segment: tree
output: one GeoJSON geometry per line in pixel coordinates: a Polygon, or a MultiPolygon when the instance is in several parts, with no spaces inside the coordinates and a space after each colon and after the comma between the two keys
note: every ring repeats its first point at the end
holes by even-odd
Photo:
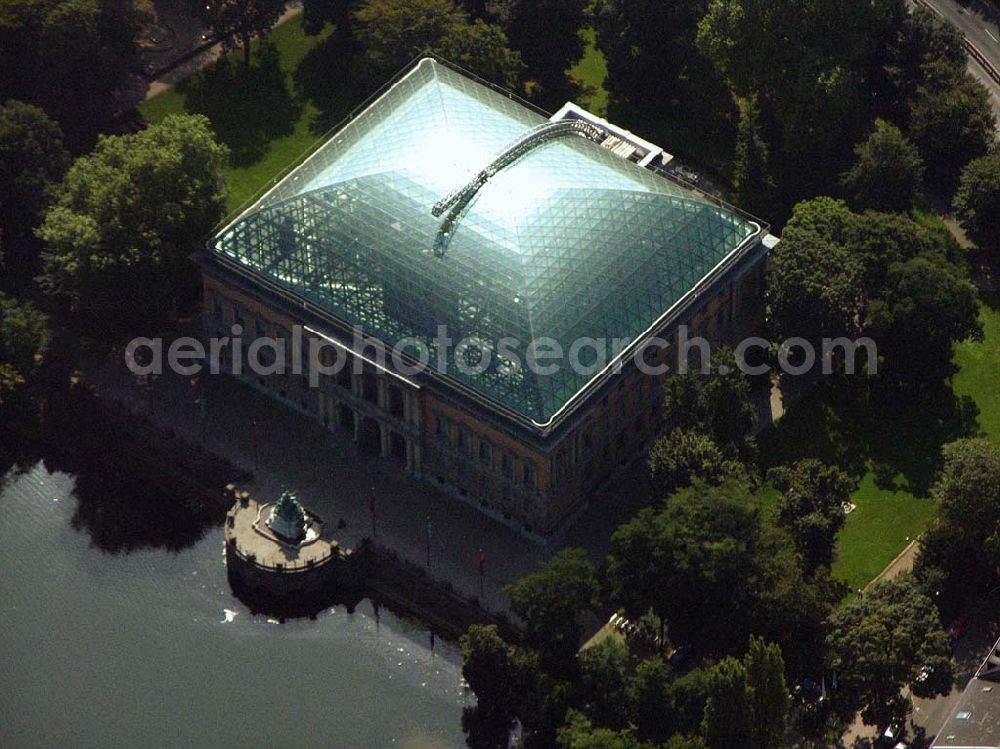
{"type": "Polygon", "coordinates": [[[13,274],[29,277],[37,272],[37,259],[31,230],[39,223],[41,212],[52,199],[54,185],[60,181],[69,164],[69,157],[63,146],[61,129],[40,108],[11,99],[0,106],[0,249],[6,269],[13,274]]]}
{"type": "Polygon", "coordinates": [[[986,154],[994,139],[995,122],[986,89],[964,70],[957,70],[945,61],[937,61],[926,66],[923,86],[919,86],[911,107],[910,137],[922,153],[933,186],[949,194],[955,190],[962,168],[969,162],[986,154]]]}
{"type": "Polygon", "coordinates": [[[744,623],[741,629],[734,628],[730,647],[734,648],[750,634],[755,634],[779,645],[792,673],[814,673],[821,665],[824,619],[846,592],[844,585],[831,580],[827,568],[820,567],[807,573],[802,555],[797,551],[794,540],[788,531],[769,522],[761,522],[751,560],[751,566],[745,570],[748,623],[744,623]]]}
{"type": "Polygon", "coordinates": [[[994,258],[1000,258],[1000,149],[995,149],[992,153],[969,162],[963,169],[954,203],[954,208],[969,238],[981,248],[990,251],[994,258]]]}
{"type": "Polygon", "coordinates": [[[686,70],[698,52],[694,43],[698,21],[708,3],[688,0],[597,0],[594,6],[594,23],[597,45],[605,56],[608,70],[606,86],[614,99],[638,106],[650,105],[648,91],[655,90],[664,99],[669,100],[680,93],[686,70]]]}
{"type": "Polygon", "coordinates": [[[580,644],[581,630],[576,618],[591,606],[598,589],[594,569],[584,549],[562,549],[539,570],[504,588],[511,601],[511,609],[524,623],[525,644],[538,651],[543,670],[555,676],[573,674],[576,668],[576,654],[580,644]]]}
{"type": "Polygon", "coordinates": [[[583,57],[584,46],[579,32],[583,28],[588,4],[587,0],[516,0],[511,7],[507,31],[513,47],[519,51],[527,67],[529,76],[540,82],[544,94],[550,97],[565,90],[565,72],[583,57]]]}
{"type": "Polygon", "coordinates": [[[155,317],[190,291],[193,269],[188,259],[226,210],[226,189],[223,174],[227,150],[215,142],[206,117],[175,115],[139,133],[101,138],[92,153],[76,160],[61,186],[58,198],[48,211],[37,235],[45,242],[43,288],[48,292],[68,300],[73,311],[85,314],[90,321],[99,320],[105,332],[130,316],[155,317]]]}
{"type": "Polygon", "coordinates": [[[285,0],[188,0],[192,7],[200,16],[203,22],[222,42],[225,49],[243,48],[245,65],[250,66],[251,43],[254,38],[263,38],[277,22],[284,10],[285,0]]]}
{"type": "Polygon", "coordinates": [[[477,19],[471,23],[457,26],[453,32],[440,41],[440,53],[444,58],[466,69],[487,81],[511,91],[517,91],[521,88],[520,79],[524,72],[524,65],[521,60],[520,54],[509,47],[506,34],[500,26],[486,23],[481,19],[477,19]]]}
{"type": "Polygon", "coordinates": [[[707,749],[707,746],[702,738],[698,736],[675,735],[668,740],[664,745],[664,749],[707,749]]]}
{"type": "Polygon", "coordinates": [[[657,744],[663,744],[674,731],[675,721],[670,669],[666,662],[659,656],[654,656],[639,663],[629,681],[628,687],[630,704],[633,711],[633,720],[638,738],[657,744]]]}
{"type": "Polygon", "coordinates": [[[47,350],[51,337],[48,318],[29,301],[21,301],[0,292],[0,404],[16,394],[37,369],[47,350]]]}
{"type": "Polygon", "coordinates": [[[756,412],[750,399],[750,384],[746,375],[738,368],[733,352],[725,347],[713,352],[708,373],[693,371],[678,373],[666,379],[664,387],[664,409],[667,422],[677,428],[702,432],[708,435],[731,457],[748,457],[754,455],[755,447],[752,435],[756,420],[756,412]]]}
{"type": "Polygon", "coordinates": [[[978,319],[978,306],[976,288],[953,266],[939,258],[922,255],[890,267],[885,292],[869,303],[868,326],[870,334],[879,344],[879,357],[886,361],[885,374],[898,382],[927,383],[938,382],[952,372],[951,354],[953,343],[968,339],[982,339],[982,326],[978,319]]]}
{"type": "Polygon", "coordinates": [[[762,134],[763,125],[759,104],[756,96],[752,96],[741,105],[736,145],[736,160],[733,171],[733,182],[737,192],[737,201],[740,206],[751,212],[766,212],[771,204],[774,183],[769,174],[770,149],[762,134]]]}
{"type": "Polygon", "coordinates": [[[821,198],[799,203],[785,229],[783,239],[772,253],[773,269],[768,290],[769,316],[773,334],[779,341],[795,335],[803,337],[819,350],[824,339],[865,336],[877,342],[879,358],[897,378],[927,382],[938,380],[949,372],[951,343],[977,333],[975,290],[965,279],[959,250],[951,237],[926,228],[902,215],[870,212],[855,214],[841,201],[821,198]],[[944,299],[954,297],[955,303],[948,305],[944,299]]]}
{"type": "Polygon", "coordinates": [[[952,23],[926,7],[917,5],[913,10],[910,22],[905,29],[903,44],[905,50],[903,62],[909,79],[916,82],[922,78],[924,66],[936,63],[942,63],[959,73],[966,71],[968,60],[962,32],[952,23]]]}
{"type": "Polygon", "coordinates": [[[537,659],[530,654],[511,646],[501,638],[494,625],[472,625],[460,641],[463,660],[462,675],[477,698],[476,706],[463,717],[469,735],[482,745],[489,746],[504,744],[519,709],[531,688],[537,669],[537,659]]]}
{"type": "Polygon", "coordinates": [[[626,671],[629,655],[627,647],[615,638],[606,638],[599,643],[583,650],[579,655],[580,668],[579,699],[585,714],[598,725],[615,730],[625,729],[629,722],[629,699],[626,671]]]}
{"type": "Polygon", "coordinates": [[[974,573],[984,577],[992,577],[999,574],[1000,566],[1000,451],[987,439],[962,439],[943,447],[944,464],[938,480],[932,489],[932,495],[941,505],[941,523],[947,530],[951,556],[960,558],[966,555],[975,565],[974,573]]]}
{"type": "Polygon", "coordinates": [[[778,148],[771,154],[777,162],[790,156],[826,154],[855,128],[867,65],[873,53],[873,38],[880,30],[879,3],[861,3],[845,0],[804,5],[796,0],[713,0],[698,25],[697,45],[704,55],[714,62],[735,96],[744,99],[757,95],[765,120],[773,124],[774,134],[767,141],[778,148]],[[781,40],[796,39],[799,43],[789,46],[781,40]]]}
{"type": "Polygon", "coordinates": [[[678,490],[689,486],[697,480],[710,485],[719,485],[731,479],[749,481],[746,470],[740,463],[728,458],[710,436],[694,429],[675,428],[654,442],[649,455],[649,467],[660,494],[665,497],[678,490]]]}
{"type": "Polygon", "coordinates": [[[827,198],[819,198],[798,204],[785,228],[782,240],[772,252],[773,269],[768,289],[769,317],[773,334],[779,341],[797,335],[816,345],[824,338],[846,335],[856,330],[856,318],[862,302],[861,289],[862,265],[851,253],[847,243],[848,236],[854,217],[843,202],[827,198]]]}
{"type": "Polygon", "coordinates": [[[749,605],[747,570],[753,566],[753,555],[759,532],[758,513],[746,497],[746,490],[740,486],[705,487],[697,485],[668,498],[662,509],[648,508],[613,533],[607,563],[607,576],[611,602],[622,607],[633,619],[651,609],[669,625],[671,639],[678,644],[689,643],[711,651],[724,650],[732,642],[745,640],[749,605]]]}
{"type": "Polygon", "coordinates": [[[792,465],[772,468],[767,477],[781,493],[777,514],[777,522],[789,530],[810,572],[821,566],[828,567],[832,565],[836,535],[843,526],[846,518],[843,507],[856,487],[856,482],[836,467],[826,465],[816,459],[806,459],[792,465]]]}
{"type": "Polygon", "coordinates": [[[67,141],[75,150],[88,145],[102,126],[111,120],[120,106],[119,93],[127,85],[129,77],[139,69],[138,49],[135,43],[138,34],[140,17],[132,0],[0,0],[0,99],[13,98],[38,106],[60,124],[67,141]]]}
{"type": "Polygon", "coordinates": [[[745,749],[754,726],[752,695],[747,676],[747,668],[738,660],[731,657],[721,661],[710,670],[708,681],[708,693],[702,727],[703,736],[709,749],[745,749]]]}
{"type": "Polygon", "coordinates": [[[466,13],[451,0],[364,0],[355,13],[355,37],[362,51],[365,73],[372,83],[381,83],[395,74],[415,57],[428,49],[497,84],[516,90],[523,67],[519,54],[508,47],[507,38],[502,29],[479,20],[470,24],[466,13]]]}
{"type": "Polygon", "coordinates": [[[788,708],[788,694],[784,672],[784,661],[781,650],[777,645],[766,643],[763,638],[751,637],[749,648],[744,660],[747,676],[747,682],[751,695],[753,718],[751,749],[771,749],[782,745],[785,737],[788,708]]]}
{"type": "Polygon", "coordinates": [[[640,742],[628,731],[617,731],[602,727],[595,727],[591,721],[582,713],[575,710],[571,710],[567,713],[566,722],[559,730],[557,740],[559,749],[654,749],[651,745],[640,742]]]}
{"type": "Polygon", "coordinates": [[[328,23],[335,25],[335,34],[344,35],[349,31],[352,16],[357,4],[357,0],[303,0],[302,7],[302,25],[305,32],[310,35],[318,35],[328,23]]]}
{"type": "Polygon", "coordinates": [[[916,147],[906,139],[898,128],[883,120],[877,120],[874,132],[854,149],[857,159],[853,167],[841,176],[841,184],[850,204],[856,209],[872,209],[880,211],[903,212],[910,210],[919,192],[924,169],[923,162],[916,147]]]}
{"type": "Polygon", "coordinates": [[[953,672],[947,640],[932,602],[922,593],[912,575],[904,575],[894,579],[878,581],[861,597],[836,610],[830,619],[827,640],[827,667],[837,673],[838,689],[834,696],[849,710],[861,709],[864,722],[870,725],[883,725],[900,716],[899,692],[907,684],[916,696],[926,697],[948,693],[952,685],[953,672]],[[927,678],[918,678],[926,666],[927,678]]]}

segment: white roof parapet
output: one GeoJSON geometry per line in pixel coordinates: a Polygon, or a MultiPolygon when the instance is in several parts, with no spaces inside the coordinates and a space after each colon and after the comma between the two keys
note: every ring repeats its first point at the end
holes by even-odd
{"type": "Polygon", "coordinates": [[[581,119],[592,123],[600,127],[609,133],[630,144],[644,153],[637,165],[644,167],[651,163],[658,155],[664,154],[663,164],[669,162],[673,157],[658,146],[611,122],[592,113],[580,106],[572,102],[567,102],[555,113],[550,117],[550,121],[554,122],[567,119],[581,119]]]}

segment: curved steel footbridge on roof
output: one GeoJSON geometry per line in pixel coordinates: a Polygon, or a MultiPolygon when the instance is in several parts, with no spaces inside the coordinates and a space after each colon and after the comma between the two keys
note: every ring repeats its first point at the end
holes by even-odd
{"type": "Polygon", "coordinates": [[[506,147],[485,167],[481,170],[466,184],[450,193],[433,205],[431,212],[436,218],[448,211],[441,224],[434,243],[434,254],[440,257],[445,254],[455,225],[465,209],[484,185],[495,175],[518,160],[532,150],[549,141],[560,138],[574,136],[586,138],[600,144],[607,136],[600,128],[584,120],[568,119],[538,125],[506,147]]]}

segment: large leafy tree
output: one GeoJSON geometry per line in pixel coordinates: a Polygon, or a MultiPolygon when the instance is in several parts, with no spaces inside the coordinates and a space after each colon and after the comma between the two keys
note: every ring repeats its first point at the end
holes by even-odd
{"type": "Polygon", "coordinates": [[[6,271],[28,277],[38,271],[34,237],[29,233],[39,223],[41,212],[53,197],[53,188],[61,179],[69,165],[69,156],[64,148],[61,129],[39,108],[11,99],[0,106],[0,250],[6,271]]]}
{"type": "Polygon", "coordinates": [[[758,637],[751,637],[749,648],[744,660],[754,719],[751,735],[751,749],[769,749],[782,745],[785,737],[788,709],[788,692],[785,679],[785,667],[781,648],[758,637]]]}
{"type": "Polygon", "coordinates": [[[591,720],[584,714],[576,710],[569,710],[566,722],[558,731],[557,744],[560,749],[655,749],[652,745],[640,741],[629,730],[616,730],[605,727],[595,726],[591,720]]]}
{"type": "Polygon", "coordinates": [[[820,198],[798,204],[781,241],[773,253],[773,269],[768,290],[769,316],[773,334],[779,341],[791,336],[803,336],[819,351],[824,338],[870,336],[877,344],[880,364],[898,380],[938,381],[950,371],[950,343],[978,334],[975,290],[967,281],[953,237],[922,227],[908,217],[895,214],[852,213],[842,201],[820,198]]]}
{"type": "Polygon", "coordinates": [[[632,720],[636,728],[637,735],[640,739],[660,744],[667,740],[674,731],[675,725],[674,706],[670,668],[664,660],[657,656],[639,662],[629,681],[629,701],[632,708],[632,720]]]}
{"type": "Polygon", "coordinates": [[[579,699],[585,714],[599,725],[616,730],[626,729],[629,724],[629,696],[627,671],[629,663],[629,652],[627,647],[616,638],[607,638],[579,653],[580,668],[579,699]]]}
{"type": "Polygon", "coordinates": [[[806,459],[789,466],[781,466],[770,470],[767,477],[781,493],[777,513],[777,521],[789,530],[810,571],[822,566],[828,567],[832,564],[836,535],[845,523],[844,505],[849,498],[857,483],[837,467],[826,465],[816,459],[806,459]]]}
{"type": "Polygon", "coordinates": [[[102,126],[110,121],[120,107],[119,93],[139,66],[136,43],[139,19],[133,0],[1,0],[0,10],[0,98],[14,98],[39,106],[60,124],[69,144],[76,149],[89,144],[102,126]]]}
{"type": "Polygon", "coordinates": [[[189,291],[192,269],[189,258],[224,214],[227,193],[223,173],[228,151],[214,141],[207,119],[198,115],[177,115],[136,134],[101,138],[93,152],[77,160],[68,173],[38,232],[46,246],[42,282],[45,291],[66,299],[74,311],[84,314],[90,322],[100,320],[106,332],[128,317],[155,317],[189,291]]]}
{"type": "Polygon", "coordinates": [[[1000,147],[988,155],[976,159],[967,164],[962,173],[958,189],[954,201],[954,207],[968,236],[980,247],[991,252],[994,259],[1000,258],[1000,147]]]}
{"type": "Polygon", "coordinates": [[[342,35],[348,32],[351,22],[351,17],[357,5],[357,0],[302,0],[302,25],[305,32],[312,35],[319,34],[328,23],[335,24],[335,33],[342,35]]]}
{"type": "Polygon", "coordinates": [[[863,596],[838,609],[830,618],[827,642],[827,666],[837,673],[838,689],[835,696],[847,710],[860,710],[864,723],[882,725],[895,718],[901,718],[899,692],[905,686],[909,686],[915,695],[925,697],[947,693],[951,690],[953,673],[948,642],[933,605],[910,574],[892,580],[876,582],[863,596]],[[928,676],[918,679],[926,666],[928,676]]]}
{"type": "Polygon", "coordinates": [[[510,48],[506,34],[499,25],[487,23],[481,19],[476,19],[470,23],[459,26],[442,40],[438,51],[446,59],[477,75],[487,81],[511,91],[518,91],[521,87],[520,80],[524,72],[525,67],[518,52],[510,48]]]}
{"type": "Polygon", "coordinates": [[[539,653],[543,670],[556,676],[571,675],[576,671],[576,653],[580,644],[581,630],[577,617],[591,606],[598,590],[594,569],[583,549],[564,549],[551,558],[541,569],[504,588],[511,601],[511,609],[524,623],[525,643],[539,653]]]}
{"type": "Polygon", "coordinates": [[[597,0],[594,5],[594,21],[598,45],[606,58],[608,71],[607,86],[612,96],[618,100],[641,105],[649,96],[649,91],[657,91],[657,98],[669,99],[680,92],[685,73],[697,53],[694,43],[698,22],[708,6],[707,0],[597,0]]]}
{"type": "Polygon", "coordinates": [[[698,481],[713,485],[719,485],[731,479],[747,479],[746,472],[740,463],[726,456],[723,451],[710,436],[696,429],[675,428],[654,442],[649,455],[649,467],[661,497],[667,496],[698,481]]]}
{"type": "Polygon", "coordinates": [[[854,130],[866,68],[873,51],[873,37],[881,19],[877,11],[880,3],[859,3],[848,0],[803,3],[797,0],[713,0],[699,25],[698,44],[704,54],[715,63],[737,97],[745,98],[757,95],[765,116],[774,126],[770,141],[779,143],[783,156],[824,154],[845,135],[854,130]],[[798,39],[797,45],[786,44],[787,39],[798,39]]]}
{"type": "Polygon", "coordinates": [[[729,657],[716,664],[709,673],[707,698],[703,723],[703,734],[709,749],[745,749],[753,731],[754,722],[752,690],[749,684],[746,666],[739,660],[729,657]]]}
{"type": "Polygon", "coordinates": [[[711,352],[710,372],[703,373],[692,367],[686,372],[674,374],[666,379],[664,387],[664,404],[665,418],[670,426],[709,435],[728,457],[751,457],[756,450],[752,435],[756,421],[756,412],[750,399],[751,387],[748,377],[739,369],[733,351],[724,347],[711,352]]]}
{"type": "Polygon", "coordinates": [[[564,94],[567,69],[581,59],[585,47],[579,33],[584,24],[588,0],[516,0],[509,9],[509,20],[506,27],[513,47],[519,51],[525,63],[529,76],[541,83],[543,96],[551,97],[564,94]]]}
{"type": "Polygon", "coordinates": [[[451,0],[365,0],[356,9],[354,34],[362,53],[363,73],[372,84],[383,83],[421,53],[428,50],[459,64],[489,81],[511,89],[517,89],[523,68],[519,54],[510,49],[504,29],[478,19],[470,24],[467,13],[451,0]]]}
{"type": "Polygon", "coordinates": [[[987,439],[960,439],[943,448],[944,464],[938,480],[931,490],[932,496],[940,503],[941,511],[937,523],[922,536],[914,568],[924,587],[943,611],[955,612],[972,591],[994,589],[1000,576],[1000,456],[1000,450],[987,439]]]}
{"type": "Polygon", "coordinates": [[[949,194],[955,190],[962,168],[970,161],[986,154],[994,140],[996,125],[986,89],[964,70],[957,70],[947,61],[939,60],[925,66],[924,84],[918,87],[911,109],[910,136],[922,153],[931,185],[949,194]]]}
{"type": "Polygon", "coordinates": [[[854,217],[844,203],[827,198],[819,198],[797,205],[772,256],[773,270],[768,290],[769,314],[773,334],[780,340],[793,336],[802,337],[816,345],[824,338],[846,335],[856,331],[858,314],[862,303],[863,264],[849,249],[849,236],[854,217]]]}
{"type": "Polygon", "coordinates": [[[760,532],[757,514],[741,486],[708,487],[696,486],[669,497],[662,509],[647,508],[613,534],[607,564],[607,575],[612,602],[624,608],[631,617],[638,617],[651,609],[668,624],[671,639],[676,643],[694,642],[702,648],[722,648],[745,637],[749,602],[747,571],[753,566],[753,555],[760,532]]]}
{"type": "Polygon", "coordinates": [[[476,707],[467,710],[462,718],[472,745],[493,746],[505,743],[509,731],[533,687],[537,673],[537,659],[530,653],[509,644],[500,636],[494,625],[472,625],[460,641],[463,659],[463,676],[477,698],[476,707]]]}
{"type": "Polygon", "coordinates": [[[49,345],[51,334],[48,318],[31,303],[0,293],[0,404],[15,394],[36,371],[49,345]]]}
{"type": "Polygon", "coordinates": [[[226,49],[242,48],[245,64],[250,65],[251,43],[253,39],[265,36],[278,20],[284,10],[285,0],[188,0],[193,9],[199,14],[203,22],[222,42],[226,49]]]}
{"type": "Polygon", "coordinates": [[[753,213],[766,214],[773,198],[774,182],[770,172],[770,147],[764,138],[762,117],[757,97],[753,96],[743,101],[741,105],[736,144],[736,158],[733,170],[733,182],[737,192],[737,201],[742,208],[753,213]]]}
{"type": "Polygon", "coordinates": [[[969,339],[982,339],[982,326],[978,319],[978,306],[976,288],[953,266],[932,256],[922,255],[890,267],[885,290],[881,296],[871,301],[868,313],[868,326],[871,336],[878,342],[880,358],[885,361],[886,375],[897,381],[938,383],[953,371],[950,356],[954,342],[969,339]]]}
{"type": "Polygon", "coordinates": [[[852,207],[859,210],[869,209],[892,212],[903,212],[911,209],[920,190],[924,168],[922,159],[916,147],[906,139],[898,128],[883,120],[877,120],[873,133],[855,148],[857,160],[853,167],[842,175],[841,184],[852,207]]]}

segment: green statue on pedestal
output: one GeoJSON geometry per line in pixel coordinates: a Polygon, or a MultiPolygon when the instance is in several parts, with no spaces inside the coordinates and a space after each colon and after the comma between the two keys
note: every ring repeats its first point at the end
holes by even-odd
{"type": "Polygon", "coordinates": [[[279,500],[272,509],[269,517],[266,522],[269,528],[277,535],[283,538],[297,543],[305,537],[306,531],[306,518],[305,513],[295,494],[286,490],[282,494],[279,500]]]}

